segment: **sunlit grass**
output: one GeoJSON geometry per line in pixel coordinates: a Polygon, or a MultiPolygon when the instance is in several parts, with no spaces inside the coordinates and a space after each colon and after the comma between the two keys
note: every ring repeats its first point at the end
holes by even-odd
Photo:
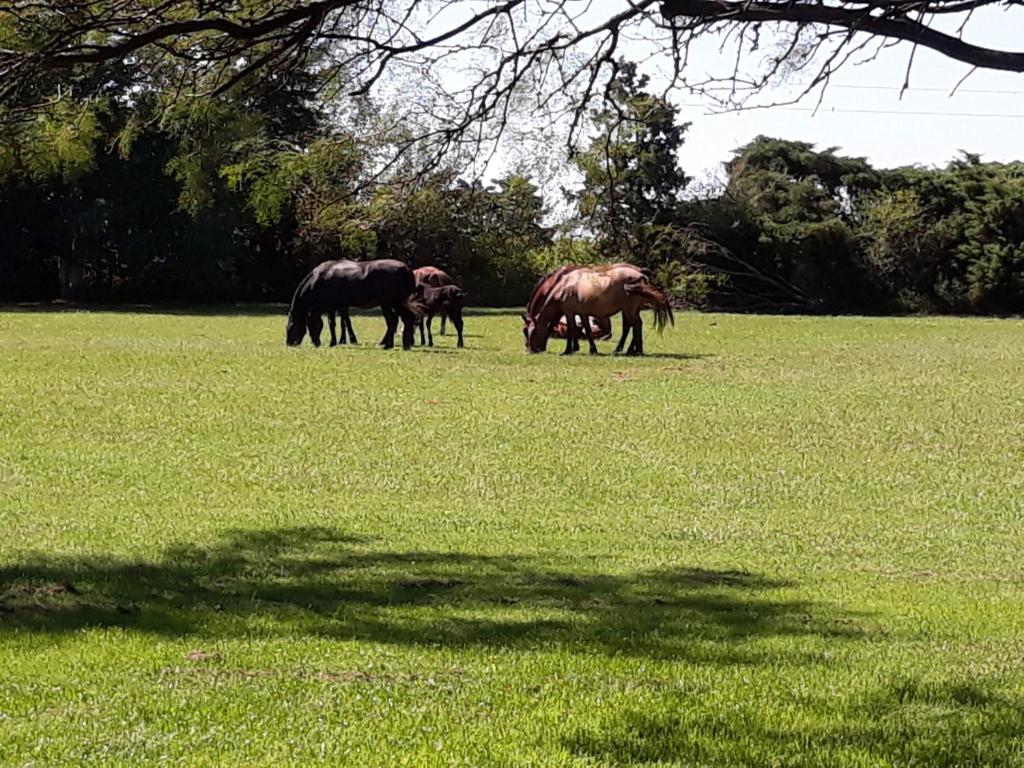
{"type": "Polygon", "coordinates": [[[525,354],[517,314],[468,317],[465,351],[443,336],[436,350],[383,351],[370,346],[384,331],[379,318],[356,317],[360,348],[285,349],[282,315],[0,312],[0,762],[15,765],[143,764],[564,765],[1024,765],[1024,322],[950,319],[770,318],[685,314],[663,337],[648,334],[646,359],[525,354]]]}

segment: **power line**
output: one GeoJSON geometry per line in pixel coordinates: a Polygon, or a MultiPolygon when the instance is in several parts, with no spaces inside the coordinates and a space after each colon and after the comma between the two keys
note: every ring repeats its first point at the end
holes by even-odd
{"type": "Polygon", "coordinates": [[[821,109],[793,107],[780,107],[786,111],[793,111],[809,113],[832,113],[909,116],[944,117],[985,118],[1018,119],[1024,119],[1024,114],[952,112],[895,110],[871,109],[819,108],[821,109]]]}
{"type": "MultiPolygon", "coordinates": [[[[763,108],[779,111],[799,112],[818,115],[833,114],[888,115],[910,117],[940,117],[963,118],[1001,119],[1008,119],[1017,120],[1024,119],[1024,114],[921,111],[902,110],[830,108],[823,107],[819,108],[803,107],[776,106],[763,108]]],[[[706,116],[716,116],[737,114],[743,110],[737,110],[726,112],[709,112],[706,116]]],[[[707,109],[707,104],[683,103],[678,106],[707,109]]]]}
{"type": "MultiPolygon", "coordinates": [[[[960,88],[956,89],[931,87],[917,87],[911,86],[906,89],[907,93],[918,92],[924,92],[943,93],[953,95],[962,93],[969,94],[998,95],[1015,95],[1024,96],[1024,91],[1020,90],[986,89],[970,89],[960,88]]],[[[902,91],[901,87],[877,85],[843,84],[832,84],[827,87],[832,88],[858,90],[902,91]]]]}

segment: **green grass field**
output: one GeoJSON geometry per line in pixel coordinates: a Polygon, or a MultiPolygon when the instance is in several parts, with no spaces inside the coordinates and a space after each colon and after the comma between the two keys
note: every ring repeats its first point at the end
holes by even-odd
{"type": "Polygon", "coordinates": [[[0,313],[0,762],[9,765],[533,765],[888,766],[1024,764],[1024,322],[956,319],[772,318],[684,314],[664,336],[648,335],[646,359],[527,356],[516,314],[468,317],[465,351],[448,335],[434,351],[379,351],[380,318],[355,318],[361,348],[285,349],[282,315],[13,312],[0,313]]]}

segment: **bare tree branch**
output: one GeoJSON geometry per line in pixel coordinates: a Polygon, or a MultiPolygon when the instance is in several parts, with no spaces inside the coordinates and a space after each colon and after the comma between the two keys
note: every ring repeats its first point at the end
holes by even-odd
{"type": "Polygon", "coordinates": [[[752,100],[788,77],[803,81],[797,100],[826,87],[836,71],[863,54],[868,61],[891,44],[911,45],[907,76],[916,51],[928,49],[977,68],[1024,72],[1024,52],[1007,51],[966,40],[964,26],[972,14],[1001,9],[1015,14],[1024,8],[1024,0],[601,0],[249,0],[110,0],[0,0],[0,123],[73,92],[85,73],[117,64],[142,87],[187,99],[222,95],[270,74],[299,68],[316,74],[324,99],[384,98],[396,106],[396,122],[410,126],[409,139],[432,165],[456,155],[484,159],[510,121],[560,121],[570,149],[581,140],[594,105],[607,101],[607,86],[622,53],[647,60],[662,56],[667,63],[666,88],[683,88],[706,97],[723,110],[769,105],[752,100]],[[695,73],[690,50],[707,40],[720,43],[725,74],[695,73]]]}
{"type": "Polygon", "coordinates": [[[964,2],[911,2],[895,4],[887,2],[837,3],[833,5],[800,3],[715,0],[663,0],[660,11],[667,18],[688,18],[691,24],[707,26],[719,22],[759,22],[820,24],[903,41],[934,50],[950,58],[983,68],[1024,73],[1024,52],[1010,52],[967,43],[959,37],[947,34],[910,17],[910,12],[925,14],[947,14],[968,12],[983,6],[1000,6],[1017,4],[979,0],[964,2]]]}

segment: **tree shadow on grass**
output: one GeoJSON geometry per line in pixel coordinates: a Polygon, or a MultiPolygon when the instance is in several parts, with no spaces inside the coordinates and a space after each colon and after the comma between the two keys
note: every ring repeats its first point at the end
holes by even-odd
{"type": "MultiPolygon", "coordinates": [[[[748,573],[685,568],[627,574],[573,573],[530,558],[422,551],[396,552],[379,549],[371,540],[348,536],[326,527],[233,531],[211,546],[172,546],[153,562],[132,562],[101,556],[69,558],[29,557],[0,569],[0,632],[68,633],[87,627],[116,627],[175,636],[199,633],[232,637],[256,633],[316,636],[422,646],[569,647],[578,650],[654,658],[683,658],[710,663],[754,663],[772,661],[755,640],[775,637],[852,639],[862,636],[856,617],[828,605],[774,595],[792,584],[748,573]]],[[[799,661],[800,643],[786,651],[788,660],[799,661]]]]}
{"type": "Polygon", "coordinates": [[[1020,765],[1024,751],[1024,700],[997,690],[996,683],[947,679],[926,681],[904,677],[841,701],[822,699],[805,702],[802,713],[788,716],[802,725],[790,728],[778,727],[779,710],[765,707],[719,707],[689,698],[675,697],[640,710],[609,712],[598,726],[578,731],[563,742],[571,752],[597,762],[624,765],[664,764],[750,766],[772,764],[799,766],[837,765],[976,766],[1020,765]],[[767,710],[775,723],[768,724],[767,710]]]}

